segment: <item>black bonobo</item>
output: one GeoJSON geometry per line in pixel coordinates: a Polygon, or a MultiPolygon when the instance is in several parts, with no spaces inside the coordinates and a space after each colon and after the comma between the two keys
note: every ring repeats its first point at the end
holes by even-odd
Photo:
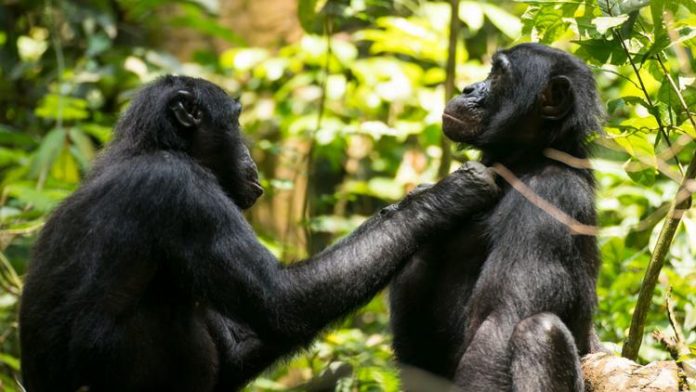
{"type": "Polygon", "coordinates": [[[279,358],[304,346],[331,322],[354,310],[383,288],[422,243],[497,200],[498,188],[491,172],[480,164],[464,166],[429,190],[411,196],[370,219],[355,232],[313,258],[285,267],[263,246],[242,215],[242,210],[251,206],[262,193],[255,164],[242,140],[238,123],[241,106],[216,85],[198,78],[166,76],[142,89],[116,127],[114,141],[108,146],[84,184],[53,213],[39,237],[26,280],[20,315],[23,380],[28,391],[231,391],[239,388],[279,358]]]}
{"type": "MultiPolygon", "coordinates": [[[[395,349],[399,360],[407,366],[428,371],[453,382],[463,391],[583,391],[583,381],[579,366],[579,356],[599,346],[591,323],[596,300],[595,284],[600,262],[595,236],[579,234],[499,179],[504,192],[501,201],[491,210],[460,222],[456,229],[430,243],[395,278],[390,292],[395,349]]],[[[504,167],[532,194],[540,197],[585,227],[595,224],[594,182],[591,170],[570,166],[547,156],[586,158],[588,154],[587,136],[601,129],[602,110],[591,71],[580,60],[562,51],[535,44],[523,44],[497,53],[493,58],[492,70],[486,80],[469,86],[447,104],[443,117],[444,132],[452,140],[482,149],[483,164],[504,167]]],[[[419,386],[409,382],[405,371],[406,389],[417,390],[419,386]]]]}

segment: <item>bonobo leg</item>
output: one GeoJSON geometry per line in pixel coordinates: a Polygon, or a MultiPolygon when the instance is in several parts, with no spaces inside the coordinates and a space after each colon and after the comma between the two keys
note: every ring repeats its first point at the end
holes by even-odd
{"type": "Polygon", "coordinates": [[[483,322],[477,331],[474,338],[461,359],[455,375],[455,382],[459,389],[466,391],[565,392],[583,392],[584,388],[578,353],[571,333],[556,315],[549,313],[539,313],[517,323],[511,331],[505,325],[514,325],[501,318],[490,317],[483,322]]]}
{"type": "Polygon", "coordinates": [[[511,360],[512,390],[522,392],[549,391],[549,392],[584,391],[584,386],[579,357],[575,343],[572,335],[565,325],[556,315],[549,313],[540,313],[523,320],[517,324],[510,341],[511,360]]]}

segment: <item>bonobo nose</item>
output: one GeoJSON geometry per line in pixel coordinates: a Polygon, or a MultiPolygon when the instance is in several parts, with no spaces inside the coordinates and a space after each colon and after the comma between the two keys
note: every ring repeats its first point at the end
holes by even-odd
{"type": "Polygon", "coordinates": [[[468,85],[470,86],[466,86],[462,91],[462,94],[468,95],[475,91],[475,86],[473,85],[468,85]]]}

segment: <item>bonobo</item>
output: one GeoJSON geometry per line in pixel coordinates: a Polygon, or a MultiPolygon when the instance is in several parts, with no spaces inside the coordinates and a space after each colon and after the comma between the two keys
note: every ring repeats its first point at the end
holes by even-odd
{"type": "MultiPolygon", "coordinates": [[[[407,366],[423,369],[454,382],[462,391],[583,391],[583,381],[579,366],[579,356],[588,352],[597,341],[592,328],[592,315],[596,302],[595,284],[599,266],[598,250],[594,236],[579,235],[507,184],[501,184],[503,195],[499,203],[489,211],[460,221],[458,227],[424,247],[396,277],[390,292],[395,351],[399,360],[407,366]]],[[[493,58],[492,70],[486,80],[469,86],[447,104],[443,117],[444,132],[449,138],[482,149],[482,163],[507,169],[531,193],[540,197],[582,225],[595,225],[594,181],[590,170],[571,166],[547,157],[554,150],[580,158],[588,157],[587,135],[600,129],[603,114],[592,73],[580,60],[561,51],[536,44],[523,44],[497,53],[493,58]]]]}
{"type": "Polygon", "coordinates": [[[273,362],[310,342],[328,324],[353,310],[383,288],[422,243],[497,200],[494,176],[480,164],[464,166],[429,190],[417,194],[373,217],[347,238],[306,261],[283,267],[259,241],[241,213],[262,194],[255,165],[242,140],[238,123],[241,106],[216,85],[198,78],[166,76],[141,90],[115,129],[115,140],[107,148],[82,186],[51,215],[36,244],[21,303],[20,324],[23,378],[28,391],[231,391],[239,388],[273,362]]]}

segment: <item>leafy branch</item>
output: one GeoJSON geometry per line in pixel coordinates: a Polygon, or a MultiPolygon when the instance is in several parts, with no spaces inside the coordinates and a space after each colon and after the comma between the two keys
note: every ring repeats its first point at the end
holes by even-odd
{"type": "MultiPolygon", "coordinates": [[[[633,314],[628,336],[622,349],[622,356],[633,360],[637,358],[644,332],[646,319],[660,272],[664,265],[665,259],[679,224],[685,211],[691,207],[692,195],[696,190],[696,154],[694,154],[680,183],[679,188],[667,214],[664,225],[661,229],[641,286],[635,309],[633,314]]],[[[655,57],[660,66],[672,89],[679,99],[680,105],[696,130],[696,122],[691,114],[684,98],[658,53],[655,57]]],[[[639,80],[648,100],[649,98],[633,61],[627,51],[628,58],[639,80]]],[[[660,130],[664,132],[658,116],[656,116],[660,130]]],[[[622,40],[622,46],[626,47],[622,40]]],[[[655,20],[656,24],[661,22],[655,20]]]]}

